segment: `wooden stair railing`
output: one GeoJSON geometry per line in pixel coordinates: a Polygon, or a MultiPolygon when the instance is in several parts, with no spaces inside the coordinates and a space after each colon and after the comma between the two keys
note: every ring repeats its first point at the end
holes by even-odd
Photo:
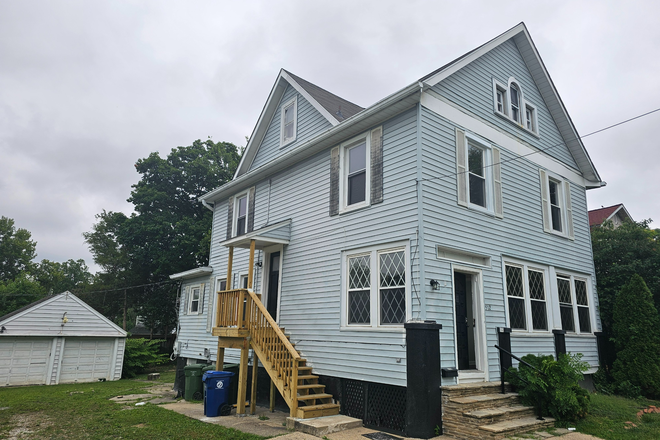
{"type": "Polygon", "coordinates": [[[218,292],[216,326],[226,328],[231,335],[250,338],[250,345],[272,380],[290,408],[292,417],[306,418],[338,414],[340,406],[332,402],[332,395],[324,393],[325,386],[318,383],[318,376],[313,375],[310,367],[306,366],[306,360],[303,359],[262,303],[259,295],[247,289],[234,290],[218,292]]]}

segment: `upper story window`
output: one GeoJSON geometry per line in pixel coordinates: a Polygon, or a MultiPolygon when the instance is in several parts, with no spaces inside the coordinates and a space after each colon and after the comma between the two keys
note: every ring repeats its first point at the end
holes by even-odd
{"type": "Polygon", "coordinates": [[[234,236],[244,235],[246,232],[247,215],[248,205],[248,194],[246,193],[236,198],[235,207],[236,222],[235,220],[236,227],[234,236]]]}
{"type": "Polygon", "coordinates": [[[255,199],[255,186],[247,190],[229,198],[227,213],[227,220],[226,239],[228,240],[234,237],[240,236],[253,231],[254,223],[255,199]]]}
{"type": "Polygon", "coordinates": [[[201,298],[202,294],[201,285],[197,285],[195,286],[191,286],[190,289],[188,310],[188,314],[197,314],[201,313],[201,298]]]}
{"type": "Polygon", "coordinates": [[[397,245],[393,247],[377,246],[344,253],[343,264],[343,290],[342,301],[344,305],[342,317],[342,327],[348,327],[380,328],[404,325],[410,314],[410,277],[408,265],[408,245],[397,245]]]}
{"type": "Polygon", "coordinates": [[[484,140],[461,130],[457,130],[457,144],[456,148],[457,168],[458,203],[463,206],[480,210],[484,210],[498,217],[502,216],[500,152],[484,140]]]}
{"type": "Polygon", "coordinates": [[[551,175],[544,170],[540,170],[542,201],[543,226],[545,231],[573,239],[574,235],[570,191],[570,183],[555,175],[551,175]]]}
{"type": "Polygon", "coordinates": [[[282,105],[281,116],[281,146],[287,145],[296,139],[297,129],[297,98],[295,97],[282,105]]]}
{"type": "Polygon", "coordinates": [[[507,85],[500,84],[497,80],[493,79],[493,88],[494,110],[496,114],[516,123],[520,127],[536,135],[539,135],[536,107],[524,99],[524,94],[522,88],[514,78],[510,78],[507,85]]]}
{"type": "Polygon", "coordinates": [[[342,144],[340,148],[340,164],[341,172],[340,181],[341,203],[341,210],[346,211],[370,205],[370,133],[366,133],[360,136],[342,144]]]}

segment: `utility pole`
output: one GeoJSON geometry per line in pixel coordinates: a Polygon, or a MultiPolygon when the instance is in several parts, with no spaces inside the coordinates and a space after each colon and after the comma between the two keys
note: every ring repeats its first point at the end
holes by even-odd
{"type": "Polygon", "coordinates": [[[123,330],[126,330],[127,328],[127,289],[124,289],[124,296],[123,315],[123,330]]]}

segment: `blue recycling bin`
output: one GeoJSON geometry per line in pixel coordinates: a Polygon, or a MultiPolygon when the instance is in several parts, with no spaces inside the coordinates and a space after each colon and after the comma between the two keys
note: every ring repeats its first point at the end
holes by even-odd
{"type": "Polygon", "coordinates": [[[203,375],[202,380],[204,384],[204,415],[208,417],[216,417],[222,415],[229,415],[231,411],[232,407],[229,403],[229,394],[231,379],[234,373],[226,371],[206,371],[203,375]]]}

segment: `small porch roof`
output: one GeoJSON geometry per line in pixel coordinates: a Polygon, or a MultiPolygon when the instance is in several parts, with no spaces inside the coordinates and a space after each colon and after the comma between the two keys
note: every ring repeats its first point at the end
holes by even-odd
{"type": "Polygon", "coordinates": [[[268,225],[259,229],[224,241],[219,244],[227,247],[246,248],[250,248],[251,241],[255,239],[255,249],[263,249],[267,247],[280,244],[282,245],[289,244],[290,240],[291,226],[291,218],[271,225],[268,225]]]}

